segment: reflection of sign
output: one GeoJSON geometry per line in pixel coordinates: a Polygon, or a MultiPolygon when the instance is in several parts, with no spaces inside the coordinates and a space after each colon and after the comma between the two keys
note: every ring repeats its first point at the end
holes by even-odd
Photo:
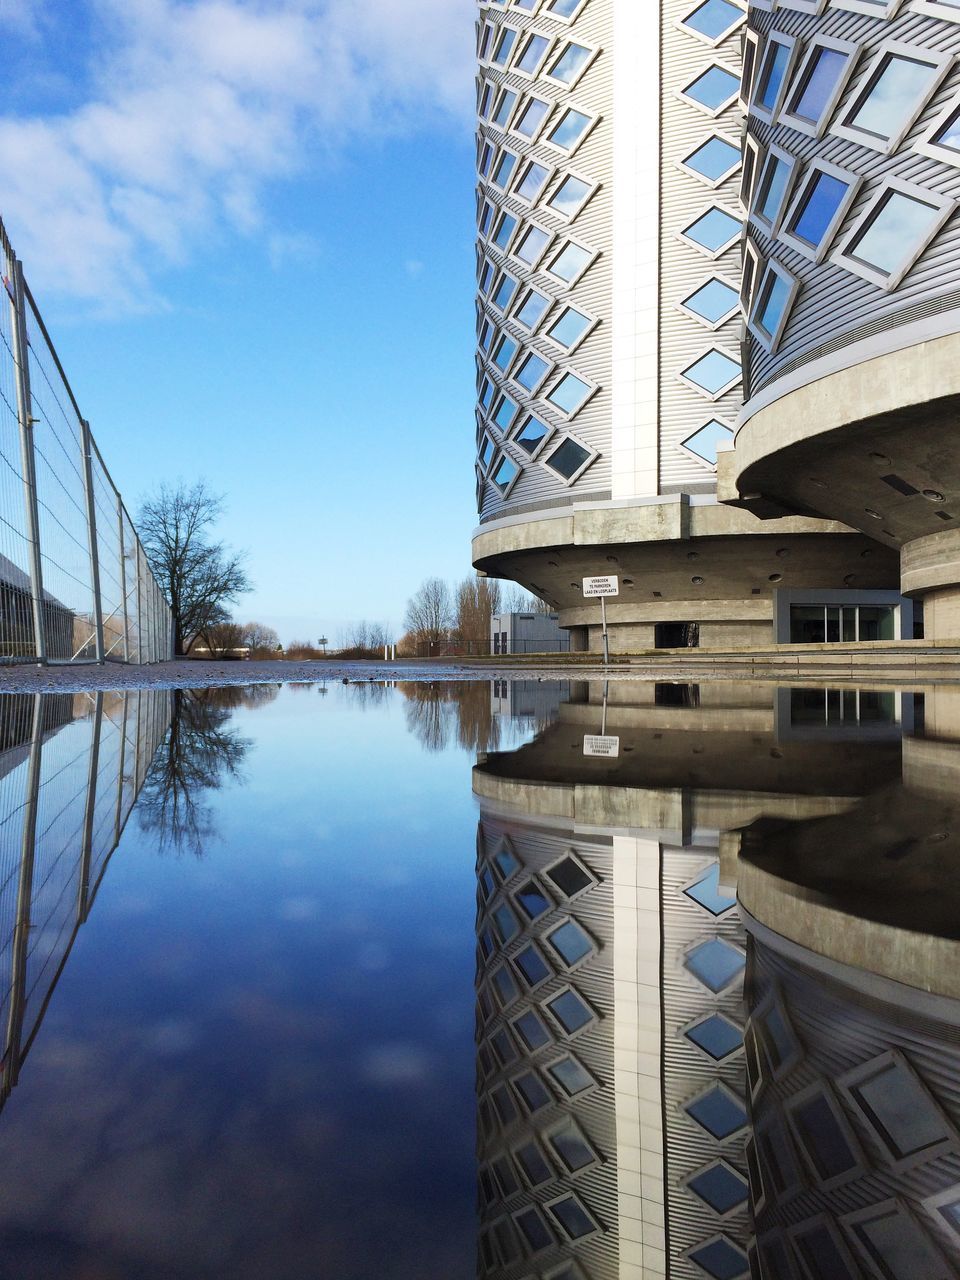
{"type": "Polygon", "coordinates": [[[620,738],[616,736],[584,735],[583,756],[593,757],[618,758],[620,753],[620,738]]]}
{"type": "Polygon", "coordinates": [[[619,582],[617,576],[597,576],[583,579],[583,597],[614,597],[619,595],[619,582]]]}

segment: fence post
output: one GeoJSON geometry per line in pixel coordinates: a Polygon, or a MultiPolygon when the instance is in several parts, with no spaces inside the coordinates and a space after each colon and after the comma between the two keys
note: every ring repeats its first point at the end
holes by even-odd
{"type": "Polygon", "coordinates": [[[93,483],[91,435],[88,420],[81,419],[81,433],[83,473],[92,587],[96,662],[103,664],[105,659],[104,631],[99,566],[99,556],[96,523],[95,501],[93,483]]]}
{"type": "Polygon", "coordinates": [[[126,579],[125,546],[123,511],[123,505],[119,493],[116,493],[116,500],[118,520],[119,546],[119,563],[122,604],[123,636],[123,648],[124,662],[129,663],[129,634],[128,601],[126,579]]]}
{"type": "Polygon", "coordinates": [[[93,826],[96,806],[104,696],[102,692],[97,692],[95,700],[95,708],[88,765],[87,791],[84,816],[77,907],[77,925],[85,923],[88,917],[89,909],[90,876],[92,859],[93,826]]]}
{"type": "Polygon", "coordinates": [[[138,641],[138,661],[140,665],[144,663],[143,609],[142,596],[141,549],[138,539],[136,547],[137,593],[137,619],[138,641]]]}
{"type": "Polygon", "coordinates": [[[31,593],[36,656],[39,663],[46,664],[48,656],[43,592],[33,427],[32,403],[28,359],[28,342],[25,313],[25,295],[22,264],[19,259],[13,259],[13,272],[12,331],[16,372],[16,390],[27,534],[29,549],[31,593]]]}

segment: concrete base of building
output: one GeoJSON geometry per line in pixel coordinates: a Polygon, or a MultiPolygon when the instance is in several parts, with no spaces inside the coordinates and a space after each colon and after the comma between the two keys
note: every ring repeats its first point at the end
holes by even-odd
{"type": "Polygon", "coordinates": [[[960,640],[960,530],[948,529],[913,540],[904,546],[901,555],[901,581],[904,594],[923,601],[924,638],[935,641],[949,641],[960,640]]]}
{"type": "Polygon", "coordinates": [[[692,502],[683,494],[640,505],[590,508],[546,519],[503,521],[474,535],[474,565],[487,575],[517,581],[558,610],[560,626],[570,630],[573,650],[600,651],[600,603],[581,594],[584,577],[617,575],[621,594],[605,603],[611,648],[621,652],[690,646],[708,649],[763,645],[789,640],[789,614],[777,597],[784,592],[795,603],[854,606],[886,590],[896,600],[900,566],[897,552],[843,526],[797,518],[765,522],[735,509],[692,502]]]}

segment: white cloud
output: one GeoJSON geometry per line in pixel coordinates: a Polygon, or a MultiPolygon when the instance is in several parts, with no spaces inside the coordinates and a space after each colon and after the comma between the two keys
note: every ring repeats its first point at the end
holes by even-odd
{"type": "MultiPolygon", "coordinates": [[[[185,265],[210,236],[232,231],[248,236],[263,233],[272,262],[309,252],[303,233],[266,224],[261,198],[270,182],[311,171],[363,136],[407,133],[451,120],[466,125],[472,107],[471,55],[473,0],[420,0],[415,6],[392,0],[90,0],[94,19],[90,39],[90,90],[87,100],[67,113],[45,117],[0,116],[0,170],[5,174],[4,215],[36,287],[117,308],[158,306],[153,277],[167,265],[185,265]]],[[[28,23],[33,7],[29,0],[16,0],[6,17],[28,23]]]]}
{"type": "Polygon", "coordinates": [[[404,262],[404,269],[407,275],[411,278],[416,278],[421,275],[425,267],[425,263],[419,259],[409,259],[404,262]]]}

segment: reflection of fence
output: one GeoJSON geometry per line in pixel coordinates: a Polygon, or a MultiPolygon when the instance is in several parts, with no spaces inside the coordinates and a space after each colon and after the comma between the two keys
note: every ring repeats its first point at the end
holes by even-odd
{"type": "Polygon", "coordinates": [[[0,304],[0,661],[47,660],[52,662],[103,660],[151,662],[171,656],[171,613],[149,568],[141,544],[79,408],[17,260],[0,221],[0,265],[9,305],[0,304]]]}
{"type": "Polygon", "coordinates": [[[170,718],[170,692],[144,691],[86,697],[9,695],[0,700],[0,1037],[0,1107],[14,1087],[79,928],[88,916],[111,855],[118,842],[170,718]]]}

